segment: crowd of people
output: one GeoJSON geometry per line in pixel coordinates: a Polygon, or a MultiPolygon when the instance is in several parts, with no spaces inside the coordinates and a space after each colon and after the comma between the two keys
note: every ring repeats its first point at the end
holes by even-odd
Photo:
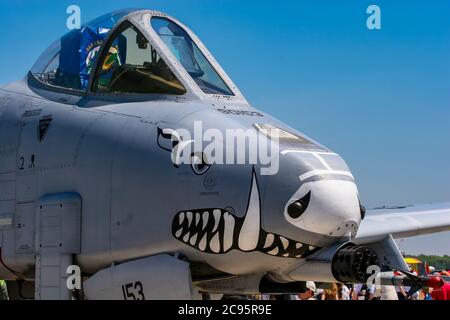
{"type": "MultiPolygon", "coordinates": [[[[381,286],[362,284],[347,285],[339,283],[326,284],[317,289],[315,282],[308,281],[306,284],[306,291],[298,294],[268,295],[257,295],[249,298],[260,300],[450,300],[450,283],[448,282],[438,289],[427,287],[417,291],[405,286],[381,286]]],[[[444,271],[433,275],[439,276],[450,277],[450,272],[444,271]]]]}
{"type": "MultiPolygon", "coordinates": [[[[270,295],[264,294],[241,297],[234,296],[229,298],[241,298],[255,300],[450,300],[450,282],[446,282],[440,289],[424,288],[417,291],[405,286],[381,286],[362,284],[350,284],[346,285],[341,283],[323,284],[318,288],[315,283],[307,280],[305,289],[302,293],[294,294],[270,295]]],[[[0,279],[0,300],[8,299],[6,283],[0,279]]],[[[450,272],[444,271],[432,274],[436,276],[450,277],[450,272]]],[[[203,298],[208,300],[212,298],[207,293],[203,298]]]]}

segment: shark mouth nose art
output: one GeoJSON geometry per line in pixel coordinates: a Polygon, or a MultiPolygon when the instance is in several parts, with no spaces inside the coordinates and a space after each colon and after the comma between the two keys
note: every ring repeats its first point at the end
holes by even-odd
{"type": "Polygon", "coordinates": [[[244,217],[238,217],[226,210],[217,208],[207,209],[185,210],[176,214],[173,220],[172,227],[172,232],[175,238],[187,245],[203,252],[213,254],[224,254],[234,249],[246,252],[258,251],[273,256],[289,258],[304,258],[321,249],[310,245],[292,240],[277,234],[267,232],[261,228],[260,199],[258,186],[255,172],[253,170],[252,184],[246,213],[244,217]]]}

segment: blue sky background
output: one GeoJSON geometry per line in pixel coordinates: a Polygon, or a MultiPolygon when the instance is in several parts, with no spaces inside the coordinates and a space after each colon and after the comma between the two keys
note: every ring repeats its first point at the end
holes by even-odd
{"type": "MultiPolygon", "coordinates": [[[[42,51],[54,40],[66,32],[67,6],[73,4],[81,6],[83,23],[104,13],[120,8],[141,7],[165,11],[188,25],[199,36],[253,105],[277,117],[341,154],[351,167],[358,182],[362,198],[367,207],[450,201],[450,1],[400,0],[395,1],[365,0],[332,1],[244,0],[167,0],[163,1],[103,0],[88,1],[2,0],[0,4],[0,58],[1,64],[0,83],[4,84],[23,77],[42,51]],[[382,12],[382,30],[372,32],[366,28],[366,8],[371,4],[380,5],[382,12]]],[[[411,253],[450,254],[450,232],[401,241],[401,249],[411,253]]]]}

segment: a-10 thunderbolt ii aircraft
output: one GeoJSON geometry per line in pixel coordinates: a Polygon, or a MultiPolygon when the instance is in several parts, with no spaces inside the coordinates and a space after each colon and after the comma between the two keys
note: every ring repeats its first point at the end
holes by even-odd
{"type": "MultiPolygon", "coordinates": [[[[163,13],[147,10],[122,10],[101,17],[77,30],[73,30],[52,44],[37,61],[24,80],[0,88],[0,279],[6,279],[11,298],[59,299],[195,299],[200,291],[227,294],[299,292],[306,281],[360,283],[372,273],[371,266],[379,266],[381,271],[404,270],[403,283],[420,286],[437,280],[410,275],[393,239],[450,230],[450,204],[405,207],[366,211],[360,202],[355,180],[343,159],[337,154],[265,113],[252,107],[193,32],[175,19],[163,13]],[[277,171],[264,174],[262,163],[217,164],[201,152],[190,153],[188,148],[199,139],[183,140],[176,129],[183,128],[193,133],[196,122],[201,122],[203,130],[254,132],[257,136],[276,141],[278,162],[277,171]],[[186,154],[193,161],[180,163],[176,158],[186,154]]],[[[226,155],[239,150],[227,140],[221,142],[226,155]]]]}

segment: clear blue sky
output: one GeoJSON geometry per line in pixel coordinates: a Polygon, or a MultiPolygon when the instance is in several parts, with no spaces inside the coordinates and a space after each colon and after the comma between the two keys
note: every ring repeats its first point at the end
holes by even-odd
{"type": "MultiPolygon", "coordinates": [[[[346,159],[356,176],[363,201],[368,207],[372,206],[450,201],[450,1],[400,0],[395,1],[363,0],[330,1],[194,0],[135,1],[131,0],[89,1],[1,0],[0,5],[0,28],[2,32],[0,44],[1,69],[0,83],[6,83],[23,77],[41,52],[55,39],[66,32],[66,7],[71,4],[80,5],[82,12],[82,23],[117,8],[142,7],[165,11],[188,25],[204,42],[254,106],[270,113],[333,149],[346,159]],[[370,32],[366,27],[366,8],[371,4],[380,5],[382,12],[382,30],[370,32]]],[[[400,247],[408,252],[450,254],[450,233],[404,241],[400,247]]]]}

